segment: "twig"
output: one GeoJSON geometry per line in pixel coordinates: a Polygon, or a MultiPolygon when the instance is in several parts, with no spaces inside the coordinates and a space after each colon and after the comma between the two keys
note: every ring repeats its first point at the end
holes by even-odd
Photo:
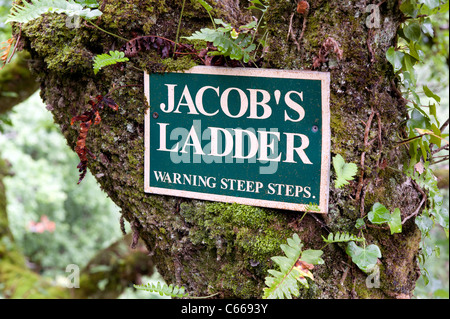
{"type": "Polygon", "coordinates": [[[447,119],[445,123],[441,126],[440,131],[443,132],[449,124],[449,119],[447,119]]]}
{"type": "Polygon", "coordinates": [[[371,43],[372,38],[374,29],[369,29],[368,35],[366,43],[371,57],[370,63],[372,64],[376,61],[375,56],[375,54],[372,48],[371,43]]]}
{"type": "MultiPolygon", "coordinates": [[[[362,189],[364,182],[364,175],[365,171],[364,168],[366,151],[365,149],[364,151],[361,155],[361,170],[360,177],[355,198],[358,201],[360,198],[362,189]]],[[[372,107],[371,113],[368,120],[366,124],[364,138],[364,148],[366,149],[369,145],[368,138],[372,121],[375,115],[375,113],[372,107]]]]}
{"type": "Polygon", "coordinates": [[[295,37],[294,32],[292,27],[293,21],[294,15],[295,17],[295,12],[291,15],[290,19],[290,23],[289,25],[287,39],[290,35],[292,41],[296,44],[298,52],[299,50],[300,52],[300,46],[296,38],[295,37]]]}
{"type": "Polygon", "coordinates": [[[16,50],[21,37],[22,25],[20,25],[19,34],[14,47],[12,53],[9,57],[5,64],[8,64],[11,60],[14,55],[16,50]]]}
{"type": "Polygon", "coordinates": [[[340,285],[343,286],[349,270],[350,268],[350,266],[347,266],[340,281],[340,285]]]}
{"type": "Polygon", "coordinates": [[[445,149],[449,150],[447,149],[449,149],[449,144],[447,144],[437,149],[432,151],[431,154],[433,155],[445,149]]]}
{"type": "Polygon", "coordinates": [[[419,213],[422,206],[426,201],[427,200],[427,196],[426,194],[413,179],[412,181],[416,188],[422,195],[423,197],[419,205],[415,211],[409,216],[405,218],[402,222],[402,225],[408,220],[413,217],[417,215],[419,213]]]}

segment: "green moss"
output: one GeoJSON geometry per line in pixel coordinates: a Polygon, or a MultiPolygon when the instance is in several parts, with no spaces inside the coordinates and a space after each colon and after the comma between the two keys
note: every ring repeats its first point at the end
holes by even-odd
{"type": "Polygon", "coordinates": [[[165,67],[165,71],[170,72],[187,70],[197,65],[199,65],[189,56],[185,56],[177,59],[168,58],[161,61],[161,62],[165,67]]]}
{"type": "Polygon", "coordinates": [[[292,234],[292,230],[286,227],[284,218],[271,210],[237,204],[217,203],[207,203],[201,207],[183,204],[181,213],[188,223],[192,224],[189,234],[190,240],[195,244],[205,245],[211,250],[215,251],[217,258],[224,261],[223,265],[217,275],[217,282],[226,290],[232,290],[232,295],[248,298],[255,295],[259,295],[262,291],[262,281],[257,282],[256,278],[264,278],[267,274],[267,269],[272,266],[271,257],[281,253],[280,245],[286,242],[286,238],[292,234]]]}

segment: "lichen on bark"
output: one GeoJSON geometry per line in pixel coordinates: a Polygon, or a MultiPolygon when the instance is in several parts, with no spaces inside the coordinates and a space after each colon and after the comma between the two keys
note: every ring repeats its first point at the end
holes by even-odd
{"type": "MultiPolygon", "coordinates": [[[[297,232],[307,248],[320,249],[323,245],[321,237],[329,231],[353,231],[356,219],[369,211],[373,203],[380,202],[390,208],[401,208],[403,218],[412,213],[420,203],[420,194],[403,174],[385,167],[399,168],[408,158],[405,149],[395,147],[396,132],[401,130],[407,111],[392,87],[393,74],[384,53],[395,42],[395,34],[401,18],[397,1],[389,0],[380,6],[384,21],[383,29],[370,30],[366,27],[364,10],[366,1],[311,1],[303,38],[299,39],[300,51],[288,35],[291,14],[295,14],[291,28],[298,37],[304,17],[295,15],[296,1],[268,1],[270,7],[267,13],[268,45],[263,67],[291,69],[311,69],[326,38],[334,39],[342,52],[342,58],[330,52],[327,62],[319,64],[318,70],[331,72],[331,105],[332,155],[340,154],[349,162],[357,163],[364,172],[362,183],[357,179],[344,189],[330,188],[329,213],[325,216],[307,216],[299,222],[303,214],[234,204],[222,204],[146,194],[143,187],[144,139],[144,114],[148,107],[142,88],[143,71],[158,72],[191,66],[196,60],[182,59],[163,59],[153,52],[143,52],[126,63],[106,68],[94,75],[92,68],[92,56],[123,46],[123,41],[83,24],[80,29],[67,29],[64,16],[54,14],[46,15],[21,27],[24,47],[32,56],[31,68],[38,75],[41,86],[41,95],[71,147],[75,147],[78,131],[76,126],[70,126],[70,118],[85,111],[90,97],[106,93],[114,87],[128,86],[114,90],[112,96],[120,107],[118,111],[103,110],[101,124],[91,127],[86,144],[98,159],[89,161],[89,168],[103,189],[122,210],[123,217],[130,222],[148,248],[159,271],[168,282],[184,286],[196,295],[219,293],[216,297],[261,298],[267,269],[273,265],[269,257],[283,253],[279,247],[293,232],[297,232]],[[372,113],[374,119],[366,131],[372,113]],[[360,185],[359,200],[355,200],[360,185]],[[386,166],[378,165],[385,160],[386,166]],[[368,145],[364,139],[373,141],[368,145]],[[363,156],[365,165],[360,165],[363,156]]],[[[367,276],[350,263],[344,249],[337,245],[329,245],[324,252],[325,264],[314,268],[315,281],[308,290],[302,290],[301,298],[381,298],[411,295],[417,278],[415,270],[420,235],[411,218],[400,234],[390,235],[386,230],[366,229],[366,240],[380,246],[383,253],[380,289],[368,289],[365,282],[367,276]]],[[[116,0],[98,1],[104,14],[97,22],[102,28],[129,39],[141,35],[156,35],[175,40],[182,1],[158,0],[147,1],[133,0],[124,3],[116,0]]],[[[215,16],[237,23],[251,20],[246,1],[215,1],[215,16]]],[[[209,16],[193,1],[187,1],[180,35],[185,36],[210,24],[209,16]]]]}

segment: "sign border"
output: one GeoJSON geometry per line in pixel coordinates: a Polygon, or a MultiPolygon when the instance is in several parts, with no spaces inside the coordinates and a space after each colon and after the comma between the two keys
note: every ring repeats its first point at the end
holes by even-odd
{"type": "Polygon", "coordinates": [[[294,70],[266,69],[234,68],[203,66],[197,66],[179,73],[245,76],[260,77],[317,80],[321,80],[322,112],[322,144],[320,193],[319,204],[320,211],[308,210],[308,205],[275,201],[221,195],[179,190],[167,189],[150,186],[150,109],[150,75],[144,71],[144,91],[149,107],[145,114],[145,131],[144,178],[144,192],[159,195],[164,195],[189,198],[201,200],[243,204],[247,205],[285,210],[319,213],[327,214],[328,210],[329,195],[331,143],[330,114],[330,72],[325,72],[294,70]]]}

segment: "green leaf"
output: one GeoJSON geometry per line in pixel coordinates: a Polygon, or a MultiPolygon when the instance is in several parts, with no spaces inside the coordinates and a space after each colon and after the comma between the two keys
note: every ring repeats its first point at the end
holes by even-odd
{"type": "Polygon", "coordinates": [[[439,6],[440,5],[440,1],[438,0],[418,0],[419,3],[426,5],[429,9],[433,9],[439,6]]]}
{"type": "Polygon", "coordinates": [[[363,248],[358,246],[352,241],[347,246],[346,253],[351,257],[353,262],[363,271],[366,273],[370,273],[372,269],[376,266],[378,258],[382,257],[379,247],[373,244],[363,248]]]}
{"type": "Polygon", "coordinates": [[[124,52],[116,51],[110,51],[109,54],[103,54],[95,56],[93,68],[94,68],[94,73],[97,74],[100,69],[106,66],[112,65],[120,62],[124,62],[129,60],[130,59],[126,58],[124,52]]]}
{"type": "Polygon", "coordinates": [[[377,202],[373,205],[371,210],[368,214],[368,218],[372,223],[377,224],[382,224],[390,221],[391,219],[391,215],[389,210],[383,205],[377,202]]]}
{"type": "Polygon", "coordinates": [[[421,34],[421,28],[420,24],[416,22],[414,22],[407,24],[403,29],[404,35],[410,40],[415,42],[420,40],[421,34]]]}
{"type": "Polygon", "coordinates": [[[431,128],[430,125],[430,120],[427,114],[423,112],[423,110],[415,108],[411,113],[410,118],[407,122],[407,127],[412,131],[416,128],[424,129],[428,129],[431,128]]]}
{"type": "Polygon", "coordinates": [[[355,227],[355,228],[360,229],[364,227],[365,225],[364,219],[363,218],[359,218],[356,220],[355,227]]]}
{"type": "Polygon", "coordinates": [[[421,215],[416,217],[415,222],[421,232],[424,236],[428,236],[429,232],[430,232],[434,225],[434,223],[427,212],[423,212],[421,215]]]}
{"type": "Polygon", "coordinates": [[[415,4],[411,3],[411,1],[409,0],[405,0],[407,1],[402,1],[402,2],[400,6],[400,10],[404,13],[414,18],[417,16],[418,11],[415,4]]]}
{"type": "Polygon", "coordinates": [[[390,221],[388,222],[391,232],[391,234],[397,233],[401,233],[402,231],[402,226],[401,213],[400,209],[396,208],[392,214],[391,217],[390,221]]]}
{"type": "Polygon", "coordinates": [[[213,8],[211,8],[213,7],[206,2],[207,1],[201,0],[195,0],[199,3],[204,7],[207,12],[211,12],[213,8]]]}
{"type": "Polygon", "coordinates": [[[99,5],[97,1],[95,0],[76,0],[74,1],[80,4],[84,7],[91,8],[91,9],[96,8],[98,8],[99,5]]]}
{"type": "MultiPolygon", "coordinates": [[[[405,72],[403,73],[408,73],[409,75],[409,79],[411,83],[408,85],[416,87],[416,78],[415,74],[413,58],[415,60],[410,54],[404,53],[402,63],[402,67],[405,72]]],[[[412,90],[412,94],[416,94],[415,91],[412,90]]]]}
{"type": "Polygon", "coordinates": [[[356,164],[352,163],[346,163],[343,157],[339,154],[337,154],[337,155],[333,157],[333,166],[335,170],[336,174],[336,178],[335,185],[336,188],[339,188],[350,183],[348,182],[353,179],[356,174],[358,169],[356,164]]]}
{"type": "Polygon", "coordinates": [[[429,36],[434,37],[434,29],[431,21],[428,17],[422,24],[421,29],[422,27],[422,32],[429,35],[429,36]]]}
{"type": "Polygon", "coordinates": [[[443,227],[446,234],[447,238],[449,237],[449,213],[447,209],[443,208],[441,208],[437,213],[436,215],[436,219],[437,223],[443,227]]]}
{"type": "Polygon", "coordinates": [[[368,214],[368,220],[374,224],[379,224],[388,223],[392,234],[397,233],[401,233],[402,229],[401,213],[400,209],[396,208],[392,214],[390,212],[385,206],[377,202],[373,205],[371,210],[368,214]]]}
{"type": "Polygon", "coordinates": [[[427,85],[424,85],[423,88],[425,95],[428,97],[435,99],[436,102],[439,103],[440,103],[441,99],[438,95],[434,94],[428,87],[427,85]]]}
{"type": "Polygon", "coordinates": [[[402,67],[402,62],[404,57],[404,53],[399,51],[396,51],[395,48],[391,47],[390,47],[387,52],[386,55],[387,60],[392,64],[394,68],[394,72],[398,72],[402,67]]]}

